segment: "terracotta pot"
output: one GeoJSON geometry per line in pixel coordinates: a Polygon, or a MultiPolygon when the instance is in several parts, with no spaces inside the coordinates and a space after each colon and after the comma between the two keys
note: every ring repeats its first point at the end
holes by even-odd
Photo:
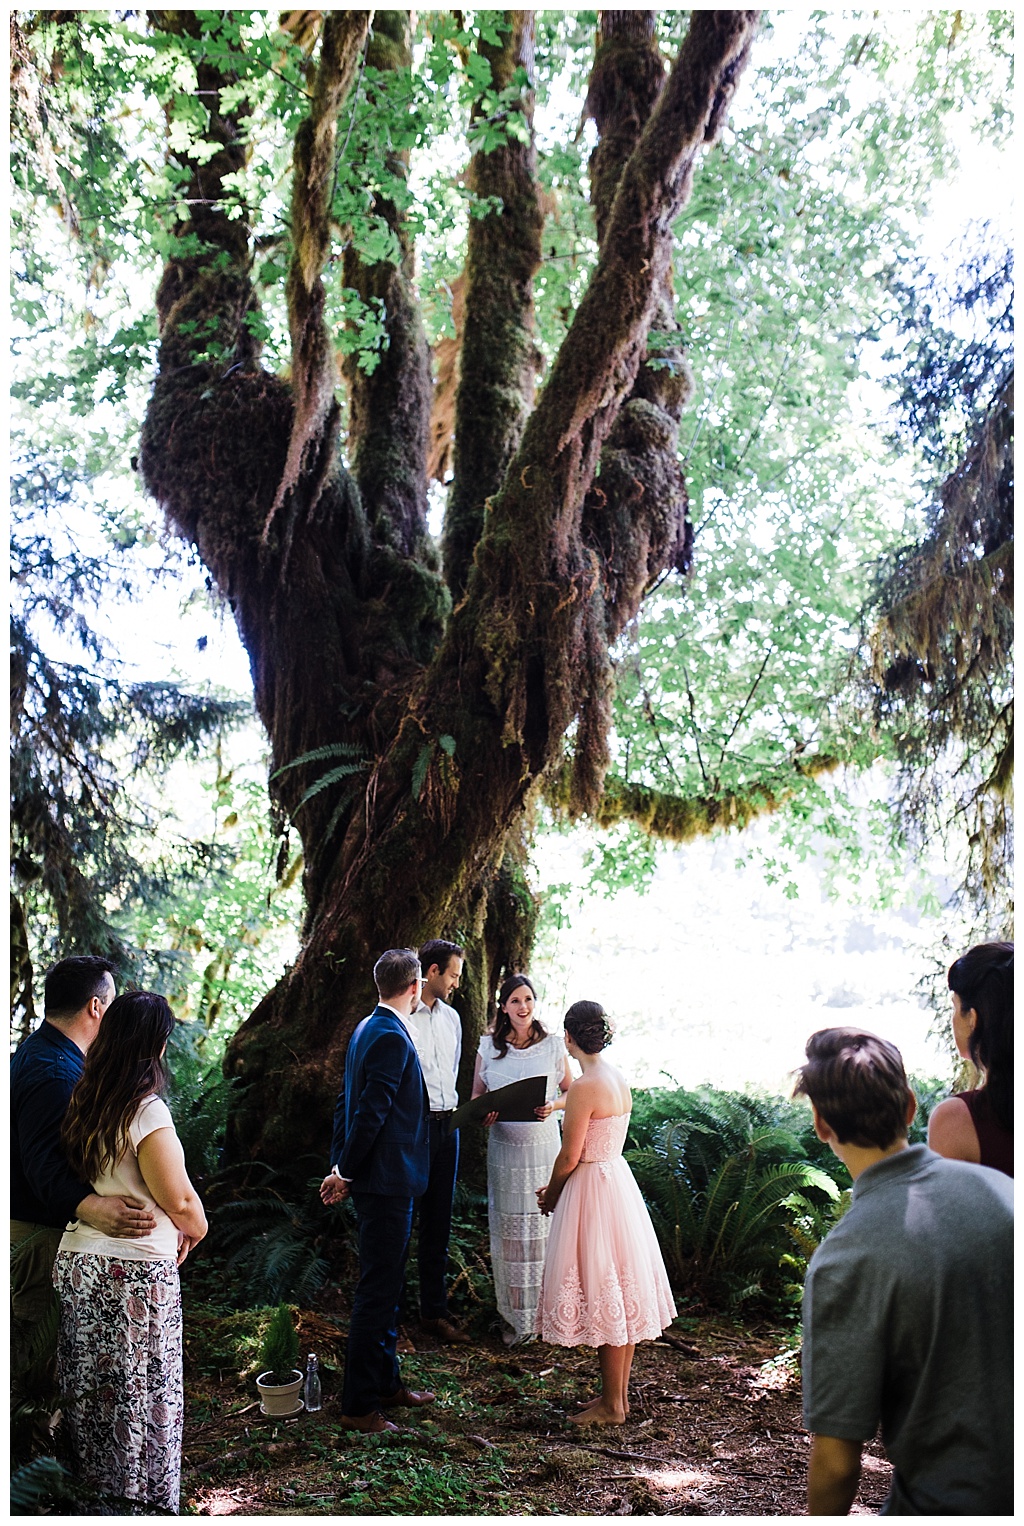
{"type": "Polygon", "coordinates": [[[266,1371],[257,1377],[256,1381],[261,1400],[261,1413],[270,1416],[285,1416],[297,1413],[303,1408],[303,1402],[299,1394],[303,1383],[303,1373],[293,1369],[294,1380],[284,1384],[277,1384],[266,1382],[273,1375],[266,1371]]]}

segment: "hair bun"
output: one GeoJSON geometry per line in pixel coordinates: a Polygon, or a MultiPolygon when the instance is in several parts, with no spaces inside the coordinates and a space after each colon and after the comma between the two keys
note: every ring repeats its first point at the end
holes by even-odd
{"type": "Polygon", "coordinates": [[[583,1000],[573,1004],[565,1014],[564,1025],[568,1034],[584,1053],[596,1054],[612,1042],[613,1028],[603,1008],[596,1002],[583,1000]]]}

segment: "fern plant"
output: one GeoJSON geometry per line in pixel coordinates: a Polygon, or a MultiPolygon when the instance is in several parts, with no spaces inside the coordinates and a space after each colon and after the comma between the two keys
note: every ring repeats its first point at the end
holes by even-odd
{"type": "Polygon", "coordinates": [[[795,1266],[793,1230],[798,1229],[805,1248],[823,1225],[823,1206],[838,1202],[841,1192],[832,1176],[808,1159],[796,1133],[771,1121],[772,1103],[731,1094],[675,1094],[674,1106],[684,1117],[639,1120],[650,1142],[627,1156],[643,1191],[674,1283],[712,1305],[734,1306],[747,1299],[782,1300],[793,1295],[795,1266]]]}
{"type": "MultiPolygon", "coordinates": [[[[359,748],[351,744],[338,742],[325,745],[307,752],[285,764],[271,775],[272,781],[296,767],[332,760],[339,757],[346,760],[320,773],[305,791],[295,807],[291,819],[295,821],[301,808],[324,790],[347,779],[365,772],[371,767],[371,761],[364,758],[358,760],[359,748]]],[[[331,838],[345,808],[358,791],[354,781],[340,796],[324,834],[325,841],[331,838]]]]}
{"type": "MultiPolygon", "coordinates": [[[[343,1206],[325,1215],[319,1196],[320,1177],[310,1179],[300,1199],[278,1189],[281,1178],[267,1169],[264,1180],[217,1204],[212,1217],[212,1247],[225,1253],[224,1269],[236,1279],[241,1296],[262,1303],[283,1297],[307,1307],[327,1279],[337,1252],[355,1254],[350,1210],[343,1206]]],[[[217,1185],[222,1190],[227,1183],[219,1178],[217,1185]]]]}

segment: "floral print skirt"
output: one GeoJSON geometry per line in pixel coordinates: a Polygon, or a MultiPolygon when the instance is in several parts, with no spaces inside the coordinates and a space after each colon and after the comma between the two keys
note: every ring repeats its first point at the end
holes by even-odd
{"type": "Polygon", "coordinates": [[[61,1251],[54,1264],[54,1283],[61,1301],[58,1380],[66,1422],[82,1479],[104,1495],[135,1501],[178,1513],[183,1419],[182,1316],[178,1271],[174,1260],[129,1261],[102,1255],[61,1251]]]}

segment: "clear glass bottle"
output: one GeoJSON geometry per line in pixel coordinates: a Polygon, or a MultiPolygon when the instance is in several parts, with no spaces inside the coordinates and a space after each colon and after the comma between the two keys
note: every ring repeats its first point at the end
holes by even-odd
{"type": "Polygon", "coordinates": [[[312,1353],[308,1355],[303,1391],[304,1404],[306,1411],[311,1412],[319,1411],[322,1406],[321,1380],[319,1374],[317,1357],[312,1353]]]}

